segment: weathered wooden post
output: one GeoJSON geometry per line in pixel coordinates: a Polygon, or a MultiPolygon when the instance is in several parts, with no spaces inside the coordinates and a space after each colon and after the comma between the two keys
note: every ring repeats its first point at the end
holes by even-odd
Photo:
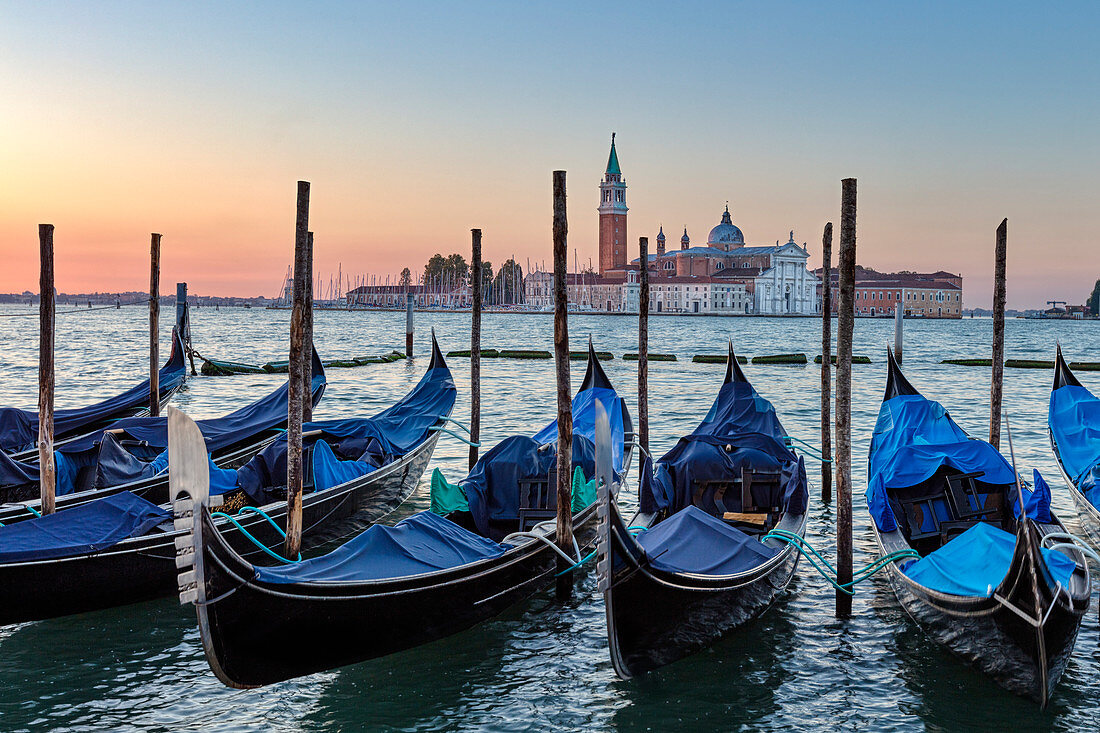
{"type": "Polygon", "coordinates": [[[996,230],[995,273],[993,308],[993,336],[992,361],[991,405],[989,439],[990,444],[999,450],[1004,361],[1004,340],[1006,293],[1006,258],[1007,236],[1007,218],[1005,218],[996,230]]]}
{"type": "Polygon", "coordinates": [[[648,320],[649,300],[648,237],[639,237],[640,254],[639,289],[639,343],[638,366],[638,388],[639,442],[644,453],[649,453],[648,377],[648,320]]]}
{"type": "Polygon", "coordinates": [[[896,361],[900,365],[902,362],[903,340],[903,320],[904,318],[902,302],[899,300],[895,306],[895,339],[894,352],[896,361]]]}
{"type": "MultiPolygon", "coordinates": [[[[472,229],[472,271],[471,278],[472,300],[471,343],[471,408],[470,441],[475,444],[480,443],[480,390],[481,362],[480,356],[481,344],[482,273],[482,229],[472,229]]],[[[469,468],[472,469],[478,458],[478,445],[471,445],[469,451],[469,468]]]]}
{"type": "Polygon", "coordinates": [[[825,226],[823,234],[823,254],[822,329],[821,413],[821,449],[822,453],[821,474],[821,498],[823,503],[828,504],[832,499],[832,431],[831,402],[832,398],[831,375],[833,355],[831,325],[831,289],[832,243],[833,226],[829,221],[825,226]]]}
{"type": "Polygon", "coordinates": [[[159,287],[160,265],[161,233],[151,233],[151,242],[150,299],[149,306],[150,349],[149,382],[150,395],[149,400],[149,416],[159,416],[160,407],[159,390],[159,303],[160,291],[159,287]]]}
{"type": "Polygon", "coordinates": [[[54,225],[50,224],[39,224],[40,252],[40,315],[38,437],[41,510],[43,514],[52,514],[55,508],[56,474],[53,447],[54,413],[54,341],[55,307],[53,240],[54,225]]]}
{"type": "MultiPolygon", "coordinates": [[[[837,348],[836,429],[837,581],[843,586],[852,580],[852,494],[851,461],[851,369],[854,322],[854,308],[856,252],[856,178],[842,180],[842,201],[839,262],[839,302],[837,348]]],[[[852,596],[838,590],[836,594],[836,616],[840,618],[851,616],[852,596]]]]}
{"type": "Polygon", "coordinates": [[[406,348],[405,346],[406,357],[413,357],[414,324],[414,318],[413,299],[407,293],[406,298],[406,348]]]}
{"type": "Polygon", "coordinates": [[[303,390],[309,391],[311,386],[304,382],[302,355],[305,344],[303,326],[306,285],[305,281],[307,266],[305,261],[308,250],[308,228],[310,183],[305,181],[298,181],[294,266],[292,292],[292,307],[290,328],[288,414],[287,435],[287,504],[288,508],[284,556],[292,561],[298,557],[301,545],[302,525],[303,454],[302,421],[303,390]]]}
{"type": "MultiPolygon", "coordinates": [[[[553,247],[554,269],[554,335],[558,414],[557,418],[558,438],[556,467],[557,479],[557,514],[556,537],[558,547],[567,554],[572,554],[573,548],[571,472],[572,460],[572,434],[573,430],[571,404],[570,359],[567,314],[568,298],[566,277],[567,253],[566,171],[553,171],[553,247]]],[[[564,600],[572,596],[573,572],[564,572],[557,576],[556,591],[559,599],[564,600]]],[[[559,573],[570,566],[558,557],[559,573]]]]}
{"type": "Polygon", "coordinates": [[[303,423],[312,421],[312,367],[313,339],[313,244],[314,240],[313,232],[307,232],[306,252],[304,265],[305,271],[303,276],[304,290],[302,298],[303,305],[302,314],[302,330],[303,346],[301,353],[303,389],[302,394],[302,419],[303,423]]]}
{"type": "Polygon", "coordinates": [[[179,335],[184,347],[185,354],[189,360],[191,369],[191,375],[195,376],[197,372],[195,367],[191,331],[190,318],[187,301],[187,283],[177,283],[176,300],[176,322],[182,330],[179,335]]]}

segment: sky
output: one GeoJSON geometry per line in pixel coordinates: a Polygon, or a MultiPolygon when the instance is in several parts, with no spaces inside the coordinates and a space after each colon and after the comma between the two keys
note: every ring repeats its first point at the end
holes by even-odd
{"type": "Polygon", "coordinates": [[[1009,219],[1008,306],[1043,307],[1047,299],[1083,303],[1100,273],[1100,206],[1100,63],[1097,3],[594,3],[2,2],[0,11],[0,293],[38,289],[38,223],[54,223],[58,290],[69,292],[147,290],[149,233],[164,234],[161,281],[165,294],[185,280],[196,294],[276,296],[293,254],[296,180],[311,181],[310,227],[315,233],[315,272],[394,275],[407,265],[416,274],[434,252],[469,254],[471,227],[483,228],[486,260],[551,263],[551,171],[568,171],[570,247],[581,261],[596,260],[599,187],[613,130],[628,191],[628,242],[664,229],[674,243],[684,228],[701,245],[727,203],[748,244],[771,244],[793,232],[819,266],[823,225],[839,221],[841,178],[858,179],[857,260],[879,270],[955,271],[964,275],[965,307],[991,305],[994,232],[1003,217],[1009,219]]]}

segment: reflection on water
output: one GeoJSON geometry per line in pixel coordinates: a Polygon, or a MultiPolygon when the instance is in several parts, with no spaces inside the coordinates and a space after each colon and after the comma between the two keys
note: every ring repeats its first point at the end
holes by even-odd
{"type": "MultiPolygon", "coordinates": [[[[1046,712],[1001,690],[930,642],[899,608],[884,577],[859,588],[851,621],[832,618],[835,593],[803,562],[787,594],[763,617],[709,650],[634,682],[617,680],[608,659],[603,610],[591,571],[581,575],[574,601],[562,606],[548,592],[471,631],[390,657],[257,690],[229,691],[208,671],[191,610],[171,599],[0,630],[0,727],[5,730],[70,729],[329,731],[359,729],[416,730],[612,729],[616,730],[843,729],[1093,729],[1100,660],[1095,613],[1087,616],[1074,656],[1046,712]]],[[[681,360],[650,364],[650,403],[653,450],[663,453],[702,418],[722,381],[723,367],[690,363],[693,353],[724,353],[727,338],[744,355],[819,351],[819,323],[810,319],[652,317],[650,345],[681,360]]],[[[80,405],[117,393],[146,375],[146,311],[136,307],[58,317],[58,406],[80,405]]],[[[990,321],[967,320],[952,322],[912,321],[906,323],[905,370],[915,386],[946,405],[958,423],[977,437],[988,432],[988,369],[939,365],[942,358],[989,355],[990,321]]],[[[516,432],[532,432],[554,416],[553,362],[484,359],[482,436],[486,447],[516,432]]],[[[854,368],[853,403],[856,563],[869,562],[875,547],[862,499],[866,455],[885,380],[882,354],[893,339],[891,321],[859,319],[854,350],[876,362],[854,368]]],[[[1045,425],[1049,372],[1007,369],[1004,401],[1011,416],[1018,464],[1041,469],[1055,490],[1055,506],[1073,532],[1080,530],[1051,455],[1045,425]]],[[[195,309],[193,316],[196,349],[209,356],[262,363],[286,353],[286,311],[195,309]]],[[[427,361],[329,370],[329,388],[316,413],[319,418],[361,416],[381,411],[416,383],[427,361]]],[[[316,340],[323,357],[375,354],[404,346],[404,313],[321,312],[316,313],[316,340]]],[[[774,402],[784,425],[796,438],[819,442],[819,368],[745,366],[757,390],[774,402]]],[[[1089,360],[1100,352],[1100,324],[1009,320],[1006,331],[1008,358],[1050,358],[1057,340],[1070,360],[1089,360]]],[[[37,320],[0,317],[0,405],[33,407],[36,401],[37,320]]],[[[278,374],[224,378],[195,377],[173,403],[197,417],[219,415],[268,392],[286,378],[278,374]]],[[[551,317],[486,315],[483,346],[552,349],[551,317]]],[[[572,317],[573,348],[581,348],[591,332],[600,350],[636,351],[636,320],[628,317],[572,317]]],[[[417,351],[426,356],[428,328],[435,326],[444,350],[468,348],[468,315],[417,314],[417,351]]],[[[808,458],[812,487],[808,539],[827,556],[834,554],[833,510],[820,504],[817,466],[808,458]]],[[[465,474],[467,447],[444,437],[431,463],[454,481],[465,474]]],[[[604,366],[629,403],[634,401],[636,365],[617,358],[604,366]]],[[[459,396],[454,417],[468,420],[468,360],[452,359],[459,396]]],[[[428,504],[426,481],[399,513],[423,510],[428,504]]],[[[1100,374],[1083,373],[1082,382],[1100,391],[1100,374]]],[[[572,363],[574,385],[579,384],[584,362],[572,363]]],[[[0,314],[26,308],[0,305],[0,314]]]]}

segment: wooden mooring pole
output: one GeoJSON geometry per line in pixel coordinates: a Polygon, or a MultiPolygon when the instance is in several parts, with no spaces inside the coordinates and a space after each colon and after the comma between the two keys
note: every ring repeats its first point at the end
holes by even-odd
{"type": "Polygon", "coordinates": [[[406,344],[405,349],[406,357],[411,358],[413,354],[414,326],[414,309],[413,300],[407,293],[406,298],[406,344]]]}
{"type": "Polygon", "coordinates": [[[290,326],[288,414],[287,433],[287,518],[284,557],[293,560],[298,557],[301,545],[302,523],[303,458],[302,420],[303,390],[309,391],[311,386],[305,383],[302,365],[302,353],[305,348],[304,321],[308,242],[308,228],[310,183],[299,180],[297,191],[297,204],[291,321],[290,326]]]}
{"type": "MultiPolygon", "coordinates": [[[[843,586],[852,580],[852,486],[851,457],[851,408],[852,350],[854,326],[856,246],[856,227],[857,193],[856,178],[842,180],[842,199],[839,262],[839,301],[837,345],[836,429],[837,581],[843,586]]],[[[836,590],[836,616],[843,619],[851,615],[852,595],[836,590]]]]}
{"type": "Polygon", "coordinates": [[[638,365],[638,434],[639,442],[645,455],[649,453],[648,371],[648,318],[649,304],[648,237],[639,237],[640,259],[639,284],[639,342],[638,365]]]}
{"type": "MultiPolygon", "coordinates": [[[[573,430],[571,404],[570,359],[567,312],[568,305],[567,278],[567,246],[566,171],[553,171],[553,184],[554,341],[557,393],[557,429],[558,435],[556,469],[557,477],[557,512],[556,539],[558,547],[568,555],[573,555],[572,500],[572,434],[573,430]]],[[[573,572],[565,572],[557,576],[556,590],[559,601],[571,598],[573,586],[573,572]]],[[[570,566],[559,556],[558,563],[560,573],[570,566]]]]}
{"type": "Polygon", "coordinates": [[[896,361],[899,365],[902,363],[904,318],[903,303],[899,300],[895,306],[895,336],[894,353],[896,361]]]}
{"type": "Polygon", "coordinates": [[[995,272],[993,307],[993,336],[992,361],[991,405],[989,439],[990,445],[999,450],[1004,364],[1004,342],[1006,290],[1007,217],[996,229],[995,272]]]}
{"type": "Polygon", "coordinates": [[[161,233],[151,233],[150,299],[149,304],[150,361],[149,366],[149,416],[159,416],[160,410],[159,379],[159,330],[160,290],[159,286],[160,270],[161,233]]]}
{"type": "Polygon", "coordinates": [[[303,345],[300,356],[302,364],[302,378],[303,382],[302,397],[302,423],[312,422],[312,356],[314,347],[313,342],[313,247],[314,239],[313,232],[307,232],[306,252],[304,260],[303,289],[302,331],[303,345]]]}
{"type": "MultiPolygon", "coordinates": [[[[471,278],[472,299],[470,368],[471,380],[471,402],[470,441],[475,444],[480,443],[480,410],[481,392],[480,388],[481,368],[480,352],[481,348],[482,273],[482,230],[477,228],[471,230],[472,239],[471,278]]],[[[473,468],[478,458],[478,445],[471,445],[469,451],[469,469],[473,468]]]]}
{"type": "Polygon", "coordinates": [[[197,374],[194,362],[194,356],[191,333],[190,318],[187,301],[187,294],[188,288],[187,283],[177,283],[176,300],[176,322],[182,330],[179,335],[184,347],[185,354],[190,363],[192,377],[197,374]]]}
{"type": "Polygon", "coordinates": [[[831,378],[833,349],[832,344],[831,282],[833,226],[831,222],[825,225],[823,236],[823,266],[822,311],[822,362],[820,399],[821,409],[821,450],[822,454],[821,473],[821,501],[828,505],[832,499],[832,426],[831,407],[832,393],[831,378]]]}
{"type": "Polygon", "coordinates": [[[53,448],[55,375],[54,370],[54,347],[55,301],[53,239],[54,225],[42,223],[39,227],[40,251],[40,331],[39,356],[38,440],[41,510],[42,514],[53,514],[55,507],[55,462],[53,448]]]}

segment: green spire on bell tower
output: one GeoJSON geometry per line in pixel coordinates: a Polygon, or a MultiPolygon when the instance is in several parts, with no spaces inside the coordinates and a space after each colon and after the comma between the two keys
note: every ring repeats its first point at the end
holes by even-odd
{"type": "Polygon", "coordinates": [[[612,136],[612,140],[610,153],[606,171],[606,174],[621,175],[621,172],[615,148],[615,134],[613,131],[612,136]]]}

